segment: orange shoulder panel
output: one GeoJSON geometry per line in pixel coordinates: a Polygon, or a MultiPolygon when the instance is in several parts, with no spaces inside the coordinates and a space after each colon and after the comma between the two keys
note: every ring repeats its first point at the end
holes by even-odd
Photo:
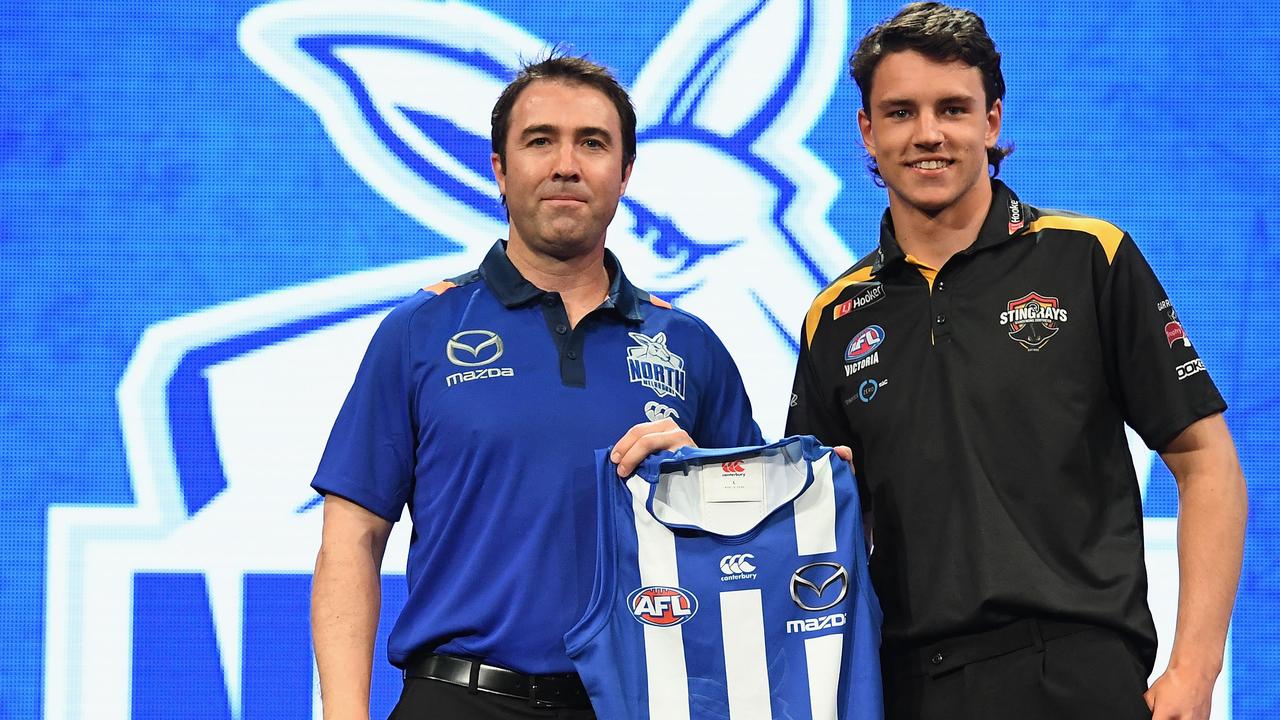
{"type": "Polygon", "coordinates": [[[456,286],[452,281],[444,280],[423,288],[425,291],[434,293],[438,295],[442,294],[446,291],[456,286]]]}

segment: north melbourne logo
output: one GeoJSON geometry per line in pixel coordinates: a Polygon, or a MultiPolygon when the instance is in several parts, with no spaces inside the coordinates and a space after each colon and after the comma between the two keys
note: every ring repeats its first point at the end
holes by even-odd
{"type": "Polygon", "coordinates": [[[640,345],[627,348],[627,364],[630,382],[638,382],[651,389],[660,397],[673,396],[684,399],[686,377],[683,358],[671,352],[667,347],[667,338],[663,331],[652,337],[632,332],[628,335],[640,345]]]}
{"type": "Polygon", "coordinates": [[[1000,325],[1008,328],[1008,336],[1029,351],[1040,351],[1068,319],[1067,309],[1060,307],[1059,298],[1043,296],[1033,291],[1024,296],[1008,302],[1006,311],[1001,312],[999,318],[1000,325]]]}

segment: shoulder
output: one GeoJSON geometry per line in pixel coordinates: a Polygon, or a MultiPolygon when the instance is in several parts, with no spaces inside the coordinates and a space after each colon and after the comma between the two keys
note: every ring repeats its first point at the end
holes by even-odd
{"type": "Polygon", "coordinates": [[[475,292],[484,287],[478,270],[474,270],[457,277],[439,281],[425,286],[396,305],[383,320],[379,333],[384,334],[395,331],[408,332],[415,324],[439,318],[441,313],[448,314],[456,311],[468,301],[475,292]]]}
{"type": "Polygon", "coordinates": [[[879,299],[884,291],[880,284],[872,279],[873,268],[879,256],[878,249],[865,256],[820,291],[811,303],[805,317],[804,330],[806,342],[811,341],[823,319],[838,317],[837,313],[847,304],[847,312],[869,304],[879,299]]]}
{"type": "Polygon", "coordinates": [[[1095,244],[1105,256],[1108,263],[1111,263],[1128,235],[1123,229],[1106,220],[1069,211],[1054,209],[1027,208],[1030,221],[1024,231],[1038,241],[1086,242],[1095,244]]]}

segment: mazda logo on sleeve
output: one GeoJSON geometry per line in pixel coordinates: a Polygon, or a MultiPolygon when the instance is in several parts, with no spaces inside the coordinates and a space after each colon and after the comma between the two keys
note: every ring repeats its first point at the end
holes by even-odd
{"type": "Polygon", "coordinates": [[[841,602],[847,596],[849,580],[847,570],[841,565],[834,562],[816,562],[801,567],[793,573],[790,583],[790,595],[796,605],[807,611],[821,611],[829,609],[841,602]],[[817,604],[811,605],[802,600],[800,591],[802,587],[808,589],[807,595],[815,596],[817,604]],[[838,583],[838,591],[830,587],[838,583]],[[833,598],[823,604],[825,598],[833,598]]]}
{"type": "Polygon", "coordinates": [[[466,330],[453,335],[447,343],[446,354],[449,361],[456,365],[466,367],[476,367],[491,364],[503,355],[503,344],[501,338],[496,333],[486,330],[466,330]]]}

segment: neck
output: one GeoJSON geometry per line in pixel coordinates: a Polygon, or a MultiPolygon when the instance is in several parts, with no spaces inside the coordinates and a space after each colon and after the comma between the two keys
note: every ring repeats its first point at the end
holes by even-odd
{"type": "Polygon", "coordinates": [[[957,203],[935,213],[929,213],[903,201],[890,191],[889,206],[896,239],[903,252],[933,268],[939,269],[955,254],[969,247],[975,241],[987,216],[993,195],[990,185],[986,184],[957,203]]]}
{"type": "Polygon", "coordinates": [[[564,304],[571,327],[587,314],[598,307],[608,294],[610,280],[604,265],[604,244],[600,243],[587,253],[563,259],[537,252],[521,241],[513,238],[508,240],[507,253],[508,258],[525,279],[541,290],[559,293],[564,304]]]}

